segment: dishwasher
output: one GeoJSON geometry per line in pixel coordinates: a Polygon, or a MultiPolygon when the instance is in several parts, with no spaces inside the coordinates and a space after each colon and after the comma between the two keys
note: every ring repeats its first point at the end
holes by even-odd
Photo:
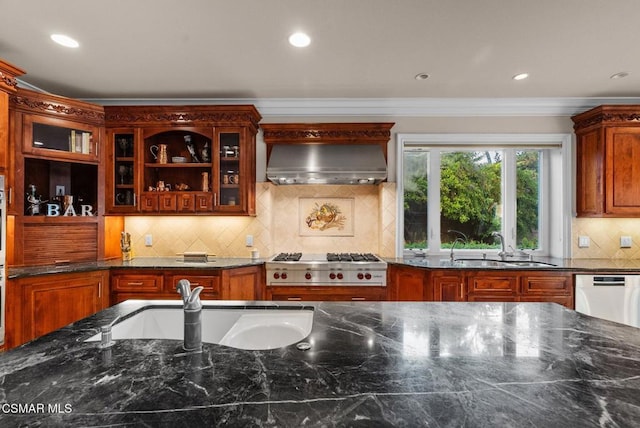
{"type": "Polygon", "coordinates": [[[640,275],[576,275],[575,290],[575,310],[588,315],[640,328],[640,275]]]}

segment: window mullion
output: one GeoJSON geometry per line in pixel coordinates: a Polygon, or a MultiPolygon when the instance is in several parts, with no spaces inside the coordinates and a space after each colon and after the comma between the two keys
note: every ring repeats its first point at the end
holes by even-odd
{"type": "Polygon", "coordinates": [[[505,247],[507,251],[511,251],[510,247],[516,248],[517,218],[517,183],[516,160],[516,151],[513,149],[504,149],[503,174],[502,178],[503,200],[503,222],[502,229],[505,241],[505,247]]]}
{"type": "Polygon", "coordinates": [[[440,164],[441,154],[439,149],[434,149],[430,151],[429,165],[428,190],[427,235],[429,254],[439,254],[441,245],[440,216],[440,181],[441,177],[440,164]]]}

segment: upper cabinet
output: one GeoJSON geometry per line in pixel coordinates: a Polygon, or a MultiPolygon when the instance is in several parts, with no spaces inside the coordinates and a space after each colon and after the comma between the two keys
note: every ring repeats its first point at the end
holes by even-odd
{"type": "Polygon", "coordinates": [[[640,142],[640,105],[603,105],[572,117],[577,140],[576,185],[576,205],[577,215],[581,217],[640,217],[640,142]]]}
{"type": "Polygon", "coordinates": [[[102,159],[104,139],[104,112],[103,107],[63,97],[18,88],[16,92],[10,95],[10,128],[9,149],[11,164],[8,181],[12,196],[9,201],[8,212],[16,218],[11,223],[10,233],[14,238],[8,253],[9,265],[25,266],[69,262],[94,261],[104,259],[104,169],[102,159]]]}
{"type": "Polygon", "coordinates": [[[255,138],[261,117],[253,105],[233,106],[147,106],[105,107],[107,134],[107,177],[106,198],[107,212],[112,214],[179,215],[255,215],[255,138]]]}
{"type": "Polygon", "coordinates": [[[10,64],[0,60],[0,174],[5,174],[9,168],[10,157],[9,153],[9,94],[15,93],[17,89],[17,77],[25,73],[24,71],[10,64]]]}

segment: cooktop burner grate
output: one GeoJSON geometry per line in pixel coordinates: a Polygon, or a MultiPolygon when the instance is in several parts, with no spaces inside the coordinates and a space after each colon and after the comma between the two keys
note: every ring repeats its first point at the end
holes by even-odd
{"type": "Polygon", "coordinates": [[[376,262],[380,260],[374,255],[370,253],[327,253],[327,261],[333,262],[338,261],[356,262],[363,261],[369,261],[376,262]]]}
{"type": "Polygon", "coordinates": [[[302,253],[297,252],[299,253],[279,253],[275,258],[274,256],[273,261],[298,261],[302,258],[302,253]]]}

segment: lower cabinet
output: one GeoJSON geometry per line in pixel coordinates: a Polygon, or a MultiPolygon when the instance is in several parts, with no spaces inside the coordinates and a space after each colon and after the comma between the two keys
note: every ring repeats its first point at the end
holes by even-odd
{"type": "Polygon", "coordinates": [[[433,287],[431,287],[429,282],[430,278],[430,271],[406,266],[393,266],[393,268],[389,268],[387,277],[388,289],[388,299],[392,301],[429,301],[433,300],[433,287]]]}
{"type": "Polygon", "coordinates": [[[250,266],[237,268],[213,270],[186,269],[182,270],[132,269],[119,269],[111,271],[111,305],[130,299],[139,299],[162,300],[181,299],[175,287],[181,279],[188,279],[192,289],[199,286],[204,288],[200,297],[205,300],[259,300],[263,298],[263,266],[250,266]]]}
{"type": "Polygon", "coordinates": [[[466,301],[466,291],[464,281],[464,275],[462,272],[448,269],[444,270],[435,270],[431,271],[431,281],[433,289],[433,301],[466,301]]]}
{"type": "Polygon", "coordinates": [[[388,273],[389,300],[416,300],[433,301],[524,302],[551,302],[558,303],[570,309],[574,309],[574,286],[572,273],[560,270],[529,270],[493,269],[489,270],[473,269],[427,269],[416,267],[396,265],[389,265],[388,273]]]}
{"type": "Polygon", "coordinates": [[[5,347],[10,349],[100,311],[109,305],[108,287],[109,283],[109,271],[95,271],[93,272],[54,274],[10,280],[7,282],[6,299],[6,334],[5,347]]]}
{"type": "Polygon", "coordinates": [[[272,286],[266,288],[266,297],[268,300],[285,301],[383,301],[387,300],[387,292],[386,287],[348,286],[272,286]]]}

